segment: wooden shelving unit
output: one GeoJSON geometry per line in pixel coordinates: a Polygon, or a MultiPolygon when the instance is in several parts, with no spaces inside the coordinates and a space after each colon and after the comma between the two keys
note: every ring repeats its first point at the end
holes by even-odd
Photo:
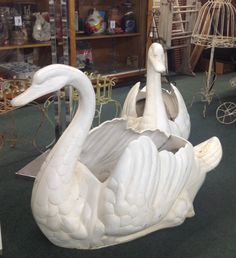
{"type": "Polygon", "coordinates": [[[42,42],[40,43],[29,43],[21,45],[10,45],[12,44],[7,45],[3,45],[1,46],[0,44],[0,51],[3,50],[11,50],[21,48],[19,49],[28,48],[33,48],[46,47],[50,47],[51,45],[51,43],[49,42],[42,42]]]}
{"type": "MultiPolygon", "coordinates": [[[[24,54],[24,49],[33,49],[34,60],[37,55],[38,61],[40,66],[43,66],[48,64],[51,63],[51,43],[50,41],[44,42],[40,42],[32,41],[32,39],[29,39],[30,40],[23,44],[11,44],[11,39],[9,44],[4,44],[0,45],[0,51],[7,51],[9,52],[17,50],[17,53],[15,56],[16,60],[12,60],[15,61],[19,61],[18,58],[22,58],[24,54]]],[[[0,0],[0,7],[12,7],[24,5],[30,5],[35,6],[36,10],[39,12],[48,11],[49,7],[48,2],[48,0],[39,1],[35,0],[0,0]]],[[[5,61],[0,58],[0,62],[5,62],[5,61]]],[[[29,38],[32,36],[30,34],[29,38]]],[[[14,53],[16,52],[11,52],[14,53]]]]}
{"type": "MultiPolygon", "coordinates": [[[[75,22],[76,18],[75,14],[76,10],[84,20],[88,15],[88,10],[94,8],[105,11],[107,13],[112,6],[122,6],[127,0],[82,0],[78,1],[72,0],[67,0],[68,6],[69,37],[70,63],[73,66],[78,67],[77,63],[78,53],[81,50],[80,45],[85,43],[91,47],[93,63],[92,70],[104,74],[116,75],[121,78],[121,77],[128,78],[126,77],[141,75],[145,73],[146,61],[146,53],[148,48],[149,40],[148,34],[151,18],[152,20],[152,0],[130,0],[133,4],[133,9],[136,20],[136,31],[132,33],[126,33],[108,34],[106,31],[104,34],[92,35],[79,34],[75,30],[75,22]]],[[[51,55],[50,49],[51,47],[51,42],[29,42],[22,45],[15,45],[11,44],[5,45],[0,45],[0,51],[9,51],[18,50],[18,52],[23,51],[28,48],[35,49],[35,52],[39,52],[40,63],[45,62],[43,65],[49,64],[48,60],[51,55]],[[43,56],[47,54],[47,61],[43,56]]],[[[11,6],[16,4],[36,4],[38,11],[46,11],[49,7],[48,0],[39,1],[33,0],[0,0],[0,6],[7,5],[11,6]]]]}
{"type": "Polygon", "coordinates": [[[145,73],[146,61],[146,54],[149,42],[148,39],[149,38],[148,33],[151,19],[152,19],[152,0],[132,0],[134,13],[136,20],[136,31],[132,33],[127,33],[107,34],[106,32],[102,34],[96,34],[88,35],[75,32],[75,12],[77,11],[80,17],[85,20],[88,14],[88,11],[93,8],[104,11],[108,13],[109,9],[114,6],[122,6],[127,0],[119,0],[113,1],[103,0],[91,1],[93,0],[81,1],[68,0],[69,5],[70,37],[70,62],[72,66],[78,67],[77,62],[78,53],[81,50],[80,45],[86,43],[92,51],[92,58],[93,60],[92,71],[121,78],[129,78],[129,77],[142,75],[145,73]],[[133,63],[128,61],[133,60],[133,63]]]}

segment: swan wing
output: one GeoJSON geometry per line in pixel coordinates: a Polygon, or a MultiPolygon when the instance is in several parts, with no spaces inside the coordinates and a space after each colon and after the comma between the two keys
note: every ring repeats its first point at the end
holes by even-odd
{"type": "Polygon", "coordinates": [[[140,82],[138,82],[132,87],[127,96],[123,105],[123,108],[121,113],[121,117],[125,118],[130,117],[137,117],[136,108],[136,99],[138,94],[140,90],[139,91],[140,86],[140,82]]]}
{"type": "Polygon", "coordinates": [[[157,224],[166,216],[178,197],[182,192],[191,172],[192,163],[194,159],[193,156],[193,149],[192,145],[188,143],[175,153],[164,150],[159,152],[151,139],[146,136],[142,136],[130,143],[122,155],[110,178],[106,182],[106,186],[103,191],[104,206],[100,206],[100,216],[105,224],[108,235],[115,235],[124,236],[128,234],[134,234],[139,231],[157,224]]]}
{"type": "MultiPolygon", "coordinates": [[[[121,118],[117,118],[110,121],[104,123],[90,131],[89,135],[87,137],[80,155],[80,161],[88,167],[95,175],[100,181],[104,181],[104,180],[111,172],[122,154],[130,142],[138,138],[140,134],[131,129],[127,129],[127,121],[121,118]]],[[[157,146],[163,146],[168,139],[163,133],[154,131],[147,131],[142,134],[147,135],[152,138],[157,146]]]]}
{"type": "Polygon", "coordinates": [[[177,99],[178,106],[178,110],[179,110],[178,114],[174,121],[174,122],[179,129],[181,134],[180,136],[184,138],[184,139],[188,139],[189,138],[191,126],[190,117],[188,113],[187,106],[186,108],[185,102],[181,94],[177,88],[172,83],[171,86],[177,99]]]}

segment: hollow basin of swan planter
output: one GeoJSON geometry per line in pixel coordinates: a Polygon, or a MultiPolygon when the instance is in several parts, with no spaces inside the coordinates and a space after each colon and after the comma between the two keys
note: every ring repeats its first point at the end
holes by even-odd
{"type": "MultiPolygon", "coordinates": [[[[221,160],[222,152],[220,141],[215,136],[194,147],[186,140],[163,131],[163,127],[157,123],[166,124],[166,116],[160,113],[159,120],[156,124],[157,129],[151,130],[141,126],[136,128],[128,128],[127,119],[117,118],[106,122],[95,128],[90,130],[95,110],[95,93],[90,81],[86,75],[77,69],[66,65],[55,64],[43,68],[34,75],[31,87],[12,101],[12,105],[19,106],[24,105],[45,94],[58,90],[66,85],[72,85],[79,90],[79,107],[72,121],[52,149],[37,174],[32,191],[31,204],[34,219],[45,236],[54,244],[62,247],[84,249],[94,249],[126,242],[163,228],[176,226],[182,223],[186,218],[194,215],[193,201],[205,178],[207,172],[215,168],[221,160]]],[[[146,119],[144,114],[142,119],[146,119]]]]}

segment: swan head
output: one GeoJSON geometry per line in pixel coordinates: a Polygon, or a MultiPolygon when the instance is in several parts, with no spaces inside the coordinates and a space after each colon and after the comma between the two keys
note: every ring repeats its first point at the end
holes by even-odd
{"type": "Polygon", "coordinates": [[[163,73],[166,71],[165,58],[164,50],[161,44],[157,43],[151,43],[153,44],[149,47],[148,54],[148,63],[153,67],[154,71],[159,73],[163,73]]]}
{"type": "Polygon", "coordinates": [[[33,77],[31,86],[24,92],[20,95],[14,98],[11,102],[12,106],[22,106],[27,104],[33,101],[38,98],[50,93],[55,92],[59,90],[63,87],[72,83],[73,83],[73,78],[74,78],[70,72],[80,72],[78,69],[60,64],[54,64],[45,67],[36,72],[33,77]],[[67,69],[64,68],[67,67],[67,69]]]}

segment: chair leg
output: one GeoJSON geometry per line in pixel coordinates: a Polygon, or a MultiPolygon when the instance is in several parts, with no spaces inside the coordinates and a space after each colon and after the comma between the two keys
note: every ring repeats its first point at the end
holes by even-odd
{"type": "Polygon", "coordinates": [[[113,102],[115,106],[115,117],[118,117],[121,111],[121,103],[120,105],[119,101],[113,100],[111,100],[105,103],[101,103],[97,106],[99,106],[98,109],[96,109],[97,116],[96,114],[95,117],[96,118],[98,119],[98,125],[102,124],[101,123],[102,117],[103,105],[110,103],[108,102],[113,102]]]}
{"type": "Polygon", "coordinates": [[[98,121],[98,125],[100,125],[101,121],[101,117],[102,113],[103,104],[100,104],[99,111],[98,121]]]}
{"type": "Polygon", "coordinates": [[[121,105],[120,102],[116,101],[115,101],[116,115],[115,114],[116,117],[120,116],[121,109],[121,105]]]}
{"type": "Polygon", "coordinates": [[[115,100],[111,100],[110,102],[113,102],[115,106],[115,117],[116,117],[120,116],[121,108],[122,110],[120,102],[115,100]]]}
{"type": "Polygon", "coordinates": [[[99,105],[95,105],[97,106],[95,111],[94,120],[96,119],[97,120],[95,124],[96,127],[99,123],[100,111],[100,103],[99,105]]]}

